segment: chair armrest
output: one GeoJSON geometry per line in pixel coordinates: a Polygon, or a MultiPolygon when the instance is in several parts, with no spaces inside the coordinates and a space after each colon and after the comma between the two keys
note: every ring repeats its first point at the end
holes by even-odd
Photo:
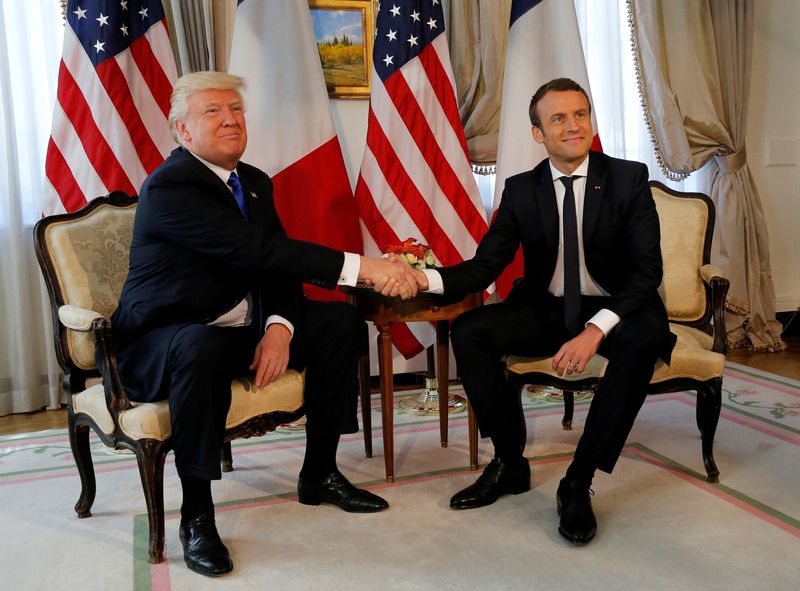
{"type": "Polygon", "coordinates": [[[59,321],[67,328],[82,332],[91,332],[93,329],[93,321],[103,317],[100,313],[93,310],[87,309],[72,305],[64,305],[58,308],[59,321]]]}
{"type": "Polygon", "coordinates": [[[712,308],[713,318],[713,340],[712,351],[724,354],[727,352],[727,330],[725,322],[725,302],[730,285],[729,279],[724,278],[722,270],[714,265],[707,264],[700,267],[700,276],[709,288],[710,294],[710,304],[712,308]]]}
{"type": "Polygon", "coordinates": [[[111,320],[99,316],[92,321],[92,327],[97,343],[97,354],[98,368],[102,375],[107,407],[116,426],[119,427],[118,413],[133,407],[125,392],[119,372],[112,342],[111,329],[111,320]]]}
{"type": "Polygon", "coordinates": [[[700,267],[700,274],[703,281],[708,285],[710,285],[711,281],[714,277],[725,278],[721,268],[711,264],[705,264],[700,267]]]}

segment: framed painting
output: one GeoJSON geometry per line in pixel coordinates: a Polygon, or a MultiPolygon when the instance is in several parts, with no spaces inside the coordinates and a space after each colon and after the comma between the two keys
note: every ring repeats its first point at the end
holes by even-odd
{"type": "Polygon", "coordinates": [[[370,93],[372,44],[374,35],[374,21],[373,0],[308,0],[315,37],[329,96],[337,98],[368,98],[370,93]]]}

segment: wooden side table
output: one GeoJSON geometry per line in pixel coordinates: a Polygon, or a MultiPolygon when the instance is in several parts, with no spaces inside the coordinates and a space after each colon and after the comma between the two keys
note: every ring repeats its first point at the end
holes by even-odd
{"type": "MultiPolygon", "coordinates": [[[[396,322],[434,322],[436,327],[437,376],[439,380],[439,409],[441,446],[446,447],[448,439],[449,322],[465,311],[482,305],[482,294],[476,293],[459,300],[433,294],[419,293],[416,297],[405,300],[383,296],[369,288],[341,286],[342,291],[364,319],[373,323],[378,330],[377,345],[378,353],[386,478],[388,482],[394,482],[393,415],[393,374],[392,345],[390,331],[391,325],[396,322]]],[[[361,392],[362,416],[366,455],[372,457],[371,422],[370,418],[369,359],[368,342],[366,336],[362,341],[359,359],[359,376],[361,392]]],[[[476,440],[470,449],[477,448],[477,429],[470,429],[476,440]]],[[[470,422],[475,420],[468,409],[470,422]]]]}

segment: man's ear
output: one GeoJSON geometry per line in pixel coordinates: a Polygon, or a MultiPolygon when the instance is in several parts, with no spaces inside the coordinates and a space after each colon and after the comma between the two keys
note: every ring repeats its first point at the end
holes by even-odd
{"type": "Polygon", "coordinates": [[[541,129],[534,125],[531,129],[532,134],[533,138],[537,143],[542,144],[544,141],[544,135],[541,129]]]}
{"type": "Polygon", "coordinates": [[[175,120],[175,128],[178,134],[184,142],[191,142],[191,136],[184,121],[180,120],[175,120]]]}

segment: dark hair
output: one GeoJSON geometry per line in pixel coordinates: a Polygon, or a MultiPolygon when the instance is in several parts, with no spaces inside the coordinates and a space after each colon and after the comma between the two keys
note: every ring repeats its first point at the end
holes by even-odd
{"type": "Polygon", "coordinates": [[[554,91],[558,92],[567,91],[574,91],[581,92],[586,98],[589,105],[589,113],[591,113],[591,104],[587,93],[579,84],[572,80],[567,78],[557,78],[544,84],[536,91],[531,100],[529,107],[529,115],[532,125],[541,129],[541,121],[536,110],[539,101],[549,92],[554,91]]]}

